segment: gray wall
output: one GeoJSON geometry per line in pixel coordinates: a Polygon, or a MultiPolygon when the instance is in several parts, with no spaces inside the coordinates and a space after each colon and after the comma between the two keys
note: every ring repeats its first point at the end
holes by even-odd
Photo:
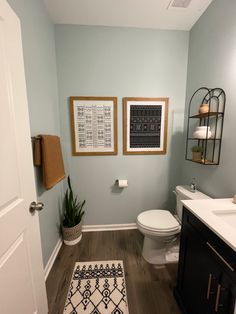
{"type": "MultiPolygon", "coordinates": [[[[60,136],[58,102],[56,64],[54,31],[54,27],[47,15],[42,1],[38,0],[31,1],[27,0],[7,0],[21,20],[23,47],[28,99],[31,130],[31,135],[42,134],[56,134],[60,136]]],[[[58,228],[59,222],[59,216],[58,212],[61,198],[62,184],[59,184],[46,193],[40,183],[41,181],[37,172],[36,174],[36,184],[38,195],[38,200],[43,202],[45,206],[44,210],[39,214],[44,265],[46,264],[59,238],[58,228]]]]}
{"type": "Polygon", "coordinates": [[[188,32],[180,31],[164,31],[123,28],[56,25],[56,46],[62,138],[66,151],[66,162],[74,187],[81,199],[87,199],[86,208],[85,224],[106,224],[135,222],[138,213],[145,209],[152,208],[172,208],[174,199],[171,192],[174,186],[179,183],[183,144],[182,140],[186,82],[188,47],[188,32]],[[68,96],[118,96],[118,144],[119,152],[117,156],[106,156],[72,157],[68,96]],[[124,96],[137,97],[161,97],[168,96],[170,100],[168,142],[168,153],[164,156],[153,155],[127,156],[122,155],[122,105],[121,101],[124,96]],[[117,178],[128,179],[129,187],[120,192],[113,188],[113,184],[117,178]]]}
{"type": "Polygon", "coordinates": [[[235,123],[236,115],[236,91],[235,87],[236,77],[236,4],[235,0],[221,1],[223,0],[214,0],[207,10],[191,30],[190,35],[189,60],[188,69],[187,94],[187,106],[191,95],[195,89],[202,86],[215,87],[220,87],[224,89],[227,97],[225,118],[221,156],[221,161],[219,166],[206,166],[200,165],[187,161],[183,161],[182,183],[189,183],[192,177],[196,177],[199,188],[206,193],[214,197],[232,197],[236,192],[236,171],[235,164],[236,148],[235,141],[236,127],[235,123]]]}

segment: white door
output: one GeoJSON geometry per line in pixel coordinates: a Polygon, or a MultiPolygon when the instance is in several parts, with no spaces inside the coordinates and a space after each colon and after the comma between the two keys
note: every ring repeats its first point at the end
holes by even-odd
{"type": "Polygon", "coordinates": [[[22,49],[20,24],[19,20],[5,0],[0,0],[0,314],[30,314],[34,313],[47,314],[46,292],[44,279],[39,228],[38,213],[31,215],[29,211],[29,204],[36,199],[32,158],[31,144],[25,81],[22,49]]]}

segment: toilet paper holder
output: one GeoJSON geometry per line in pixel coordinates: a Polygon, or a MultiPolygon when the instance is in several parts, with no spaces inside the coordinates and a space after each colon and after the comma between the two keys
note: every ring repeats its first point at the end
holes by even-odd
{"type": "Polygon", "coordinates": [[[128,187],[128,180],[124,179],[116,179],[116,181],[115,182],[119,189],[120,188],[124,188],[128,187]]]}

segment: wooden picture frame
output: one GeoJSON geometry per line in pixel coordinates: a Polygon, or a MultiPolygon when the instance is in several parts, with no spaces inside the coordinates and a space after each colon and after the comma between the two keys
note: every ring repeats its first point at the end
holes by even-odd
{"type": "Polygon", "coordinates": [[[169,98],[135,98],[127,97],[123,99],[123,108],[124,134],[123,153],[124,155],[145,154],[166,154],[167,148],[168,115],[168,110],[169,98]]]}
{"type": "Polygon", "coordinates": [[[75,156],[110,155],[117,155],[117,97],[108,97],[70,96],[70,103],[71,130],[72,134],[72,154],[75,156]]]}

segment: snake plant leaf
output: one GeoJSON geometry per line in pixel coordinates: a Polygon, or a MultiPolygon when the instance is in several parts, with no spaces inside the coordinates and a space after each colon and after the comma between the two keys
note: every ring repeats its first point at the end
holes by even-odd
{"type": "Polygon", "coordinates": [[[67,179],[68,187],[65,194],[64,205],[63,226],[66,227],[72,227],[76,225],[81,222],[82,218],[85,213],[83,210],[83,208],[86,202],[85,200],[82,202],[79,201],[77,196],[74,196],[74,195],[71,184],[70,178],[69,175],[67,179]]]}

